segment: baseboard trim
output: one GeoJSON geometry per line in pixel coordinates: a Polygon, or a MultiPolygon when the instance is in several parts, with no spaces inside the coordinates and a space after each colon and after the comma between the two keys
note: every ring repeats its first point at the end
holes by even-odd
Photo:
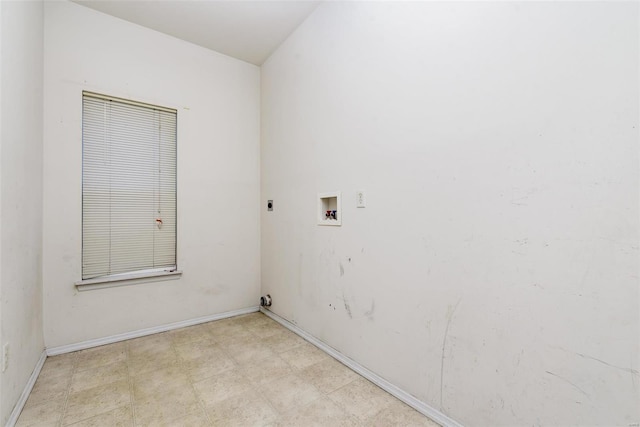
{"type": "Polygon", "coordinates": [[[43,366],[47,357],[46,350],[43,350],[38,361],[27,382],[19,399],[9,417],[5,427],[14,427],[22,411],[33,388],[43,366]]]}
{"type": "Polygon", "coordinates": [[[251,313],[259,311],[259,308],[257,306],[247,308],[186,320],[172,323],[110,336],[81,342],[72,344],[48,348],[46,350],[47,356],[52,356],[100,346],[113,343],[127,340],[186,327],[208,322],[251,313]]]}
{"type": "Polygon", "coordinates": [[[330,346],[311,335],[292,323],[267,309],[261,307],[260,311],[264,314],[309,342],[381,388],[400,400],[444,427],[463,427],[461,424],[426,403],[419,400],[410,394],[391,383],[330,346]]]}

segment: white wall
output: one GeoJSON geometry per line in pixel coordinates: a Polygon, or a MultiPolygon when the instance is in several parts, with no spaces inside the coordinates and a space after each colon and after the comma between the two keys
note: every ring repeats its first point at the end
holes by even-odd
{"type": "Polygon", "coordinates": [[[42,155],[43,5],[41,1],[24,2],[2,1],[0,5],[0,52],[0,90],[1,96],[0,119],[0,310],[0,344],[9,343],[9,363],[7,371],[1,374],[0,389],[0,425],[4,425],[18,400],[44,348],[42,325],[42,155]]]}
{"type": "Polygon", "coordinates": [[[640,422],[639,395],[638,178],[638,3],[509,2],[334,2],[323,4],[269,59],[262,69],[262,290],[272,295],[274,311],[464,425],[629,425],[640,422]],[[316,226],[316,192],[343,191],[342,228],[316,226]],[[367,208],[355,208],[355,190],[366,189],[367,208]],[[274,213],[263,209],[267,199],[274,199],[274,213]]]}
{"type": "Polygon", "coordinates": [[[257,305],[259,294],[259,68],[69,2],[45,2],[44,188],[44,330],[46,347],[58,346],[193,318],[257,305]],[[81,292],[75,290],[74,283],[81,278],[81,97],[82,89],[176,108],[178,113],[178,268],[185,272],[180,280],[81,292]]]}

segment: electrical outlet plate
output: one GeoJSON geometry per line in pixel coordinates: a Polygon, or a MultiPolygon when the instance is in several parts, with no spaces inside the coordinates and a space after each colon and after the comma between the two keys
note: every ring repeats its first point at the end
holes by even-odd
{"type": "Polygon", "coordinates": [[[364,208],[366,207],[366,203],[365,192],[364,190],[357,190],[356,193],[356,207],[359,208],[364,208]]]}

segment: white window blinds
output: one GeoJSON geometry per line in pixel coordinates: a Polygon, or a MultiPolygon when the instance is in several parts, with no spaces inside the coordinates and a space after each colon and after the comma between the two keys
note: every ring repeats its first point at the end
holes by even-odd
{"type": "Polygon", "coordinates": [[[125,273],[162,270],[174,270],[176,266],[176,130],[177,112],[172,110],[84,92],[83,99],[82,240],[82,279],[88,279],[125,273]]]}

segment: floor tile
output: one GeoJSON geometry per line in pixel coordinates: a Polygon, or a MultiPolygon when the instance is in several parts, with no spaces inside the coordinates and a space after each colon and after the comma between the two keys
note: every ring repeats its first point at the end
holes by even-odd
{"type": "Polygon", "coordinates": [[[192,388],[178,387],[159,390],[151,396],[134,400],[135,416],[137,425],[144,426],[173,425],[173,420],[183,419],[192,414],[198,413],[200,406],[192,388]]]}
{"type": "Polygon", "coordinates": [[[183,366],[188,374],[194,382],[208,378],[221,373],[235,368],[236,364],[232,359],[219,350],[218,352],[203,356],[199,358],[188,360],[183,362],[183,366]]]}
{"type": "Polygon", "coordinates": [[[51,400],[56,400],[65,399],[69,390],[69,388],[71,377],[71,372],[66,376],[45,376],[43,377],[39,376],[28,398],[28,403],[35,404],[51,400]]]}
{"type": "Polygon", "coordinates": [[[206,326],[200,325],[196,325],[194,326],[188,327],[175,330],[169,332],[169,336],[174,344],[182,344],[201,340],[211,338],[211,334],[209,330],[206,326]]]}
{"type": "Polygon", "coordinates": [[[72,377],[70,392],[72,393],[91,388],[102,385],[105,385],[113,382],[127,380],[128,376],[128,369],[125,361],[120,361],[111,364],[76,372],[72,377]]]}
{"type": "Polygon", "coordinates": [[[164,426],[169,427],[205,427],[210,426],[209,420],[208,420],[202,409],[195,412],[190,414],[189,414],[184,417],[173,420],[165,424],[160,423],[152,424],[156,427],[160,427],[164,426]]]}
{"type": "Polygon", "coordinates": [[[149,356],[170,350],[172,347],[172,341],[170,335],[167,333],[159,333],[126,341],[129,357],[149,356]]]}
{"type": "Polygon", "coordinates": [[[39,378],[50,377],[71,376],[75,367],[75,364],[77,360],[78,352],[69,353],[60,355],[47,357],[39,375],[39,378]]]}
{"type": "Polygon", "coordinates": [[[295,348],[282,353],[280,353],[280,357],[292,366],[293,368],[298,370],[306,368],[317,363],[331,359],[332,358],[314,346],[308,343],[304,343],[304,344],[295,348]]]}
{"type": "Polygon", "coordinates": [[[361,377],[353,371],[334,359],[331,358],[310,366],[300,371],[300,376],[311,383],[323,393],[328,394],[342,387],[361,377]]]}
{"type": "Polygon", "coordinates": [[[363,421],[375,416],[381,411],[390,405],[396,399],[364,378],[360,377],[343,387],[333,392],[328,395],[331,399],[349,413],[356,416],[359,420],[363,421]]]}
{"type": "Polygon", "coordinates": [[[322,394],[312,385],[308,382],[295,375],[288,375],[268,383],[260,387],[261,392],[269,401],[276,410],[281,414],[300,406],[305,405],[322,396],[322,394]]]}
{"type": "Polygon", "coordinates": [[[349,414],[327,397],[322,397],[307,405],[293,410],[282,420],[275,425],[286,427],[295,427],[299,426],[312,427],[323,427],[327,426],[336,427],[355,427],[360,425],[357,418],[349,414]]]}
{"type": "Polygon", "coordinates": [[[63,425],[72,424],[95,416],[129,404],[131,400],[129,385],[128,381],[120,381],[113,383],[100,386],[70,394],[68,401],[67,408],[63,420],[63,425]]]}
{"type": "Polygon", "coordinates": [[[242,367],[243,373],[252,383],[259,384],[264,384],[293,373],[292,367],[277,355],[275,355],[262,360],[259,364],[247,365],[242,367]]]}
{"type": "Polygon", "coordinates": [[[81,371],[95,368],[121,361],[126,361],[126,348],[127,344],[125,342],[113,343],[115,344],[106,345],[85,350],[78,352],[76,371],[81,371]]]}
{"type": "Polygon", "coordinates": [[[205,406],[209,406],[221,401],[243,394],[252,388],[251,384],[242,374],[238,369],[234,369],[195,383],[194,387],[198,396],[205,406]]]}
{"type": "Polygon", "coordinates": [[[222,348],[212,337],[208,336],[203,339],[196,341],[174,344],[175,349],[177,354],[181,359],[186,360],[196,359],[208,355],[220,352],[222,348]]]}
{"type": "Polygon", "coordinates": [[[264,324],[268,324],[273,321],[263,314],[258,312],[254,313],[248,314],[247,315],[237,316],[233,318],[233,321],[238,324],[245,326],[249,325],[264,324]]]}
{"type": "Polygon", "coordinates": [[[224,400],[208,407],[207,410],[209,417],[214,426],[263,426],[272,422],[277,418],[278,414],[264,398],[254,391],[250,390],[245,393],[224,400]]]}
{"type": "Polygon", "coordinates": [[[253,341],[241,344],[231,345],[225,348],[225,352],[231,356],[238,364],[255,364],[267,358],[276,355],[273,351],[259,341],[255,339],[253,341]]]}
{"type": "Polygon", "coordinates": [[[130,405],[127,405],[81,421],[70,426],[75,427],[133,427],[133,413],[130,405]]]}
{"type": "Polygon", "coordinates": [[[366,424],[371,426],[380,427],[440,427],[438,424],[428,418],[407,405],[398,400],[396,400],[377,414],[367,420],[366,424]]]}
{"type": "Polygon", "coordinates": [[[256,340],[256,336],[242,326],[233,333],[227,334],[218,334],[214,332],[212,334],[213,339],[221,346],[227,348],[231,346],[245,344],[257,341],[256,340]]]}
{"type": "Polygon", "coordinates": [[[150,352],[130,353],[128,360],[128,364],[131,376],[134,376],[148,373],[163,367],[174,365],[179,363],[177,354],[171,346],[169,349],[156,352],[150,352]]]}
{"type": "Polygon", "coordinates": [[[211,322],[206,324],[206,326],[212,336],[216,338],[232,336],[236,334],[249,333],[249,331],[245,329],[243,325],[237,322],[232,318],[227,319],[223,319],[218,321],[211,322]]]}
{"type": "Polygon", "coordinates": [[[281,353],[287,351],[305,344],[307,342],[295,334],[287,330],[280,330],[263,341],[265,345],[272,349],[275,353],[281,353]]]}
{"type": "Polygon", "coordinates": [[[268,322],[255,322],[246,324],[245,328],[255,335],[258,339],[264,339],[282,332],[287,330],[275,321],[270,321],[268,322]]]}
{"type": "Polygon", "coordinates": [[[16,425],[16,427],[29,427],[33,426],[42,427],[56,426],[63,413],[65,401],[63,398],[59,400],[47,401],[36,404],[30,404],[28,401],[22,412],[16,425]]]}
{"type": "Polygon", "coordinates": [[[155,370],[138,375],[132,377],[133,389],[135,399],[142,399],[151,397],[157,393],[161,393],[171,389],[180,388],[191,389],[191,383],[187,374],[182,365],[178,363],[173,364],[161,367],[155,370]]]}

